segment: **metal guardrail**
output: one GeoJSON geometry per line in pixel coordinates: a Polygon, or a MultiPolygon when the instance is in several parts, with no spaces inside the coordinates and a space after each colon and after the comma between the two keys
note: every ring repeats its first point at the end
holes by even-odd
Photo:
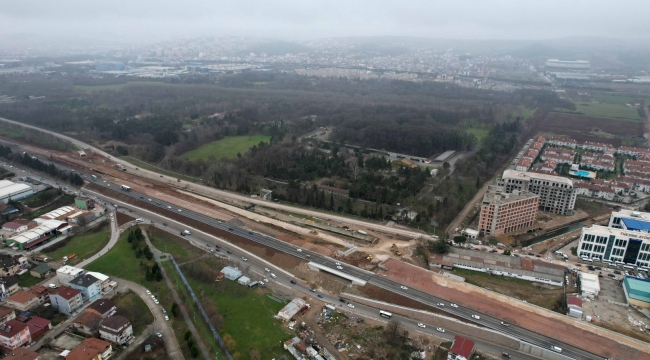
{"type": "Polygon", "coordinates": [[[234,360],[225,345],[221,337],[207,315],[207,314],[192,289],[190,285],[187,281],[183,273],[173,257],[170,254],[170,259],[172,262],[182,281],[188,290],[194,302],[198,308],[201,314],[208,325],[215,338],[224,352],[226,357],[230,360],[234,360]]]}

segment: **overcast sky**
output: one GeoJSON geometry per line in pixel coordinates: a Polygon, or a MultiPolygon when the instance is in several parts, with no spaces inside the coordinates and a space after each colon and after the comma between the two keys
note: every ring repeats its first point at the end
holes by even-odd
{"type": "Polygon", "coordinates": [[[6,34],[38,34],[58,36],[89,37],[101,40],[131,40],[146,41],[203,36],[241,35],[282,39],[306,40],[326,37],[379,35],[474,39],[546,39],[573,36],[602,36],[624,38],[650,38],[650,2],[646,0],[404,0],[397,1],[377,0],[173,0],[1,0],[0,5],[0,32],[6,34]]]}

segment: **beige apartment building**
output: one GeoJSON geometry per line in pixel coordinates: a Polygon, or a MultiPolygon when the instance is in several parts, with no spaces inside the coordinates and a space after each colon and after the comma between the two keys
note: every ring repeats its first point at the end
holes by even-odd
{"type": "Polygon", "coordinates": [[[514,190],[510,193],[506,192],[504,188],[494,185],[490,185],[483,199],[481,209],[478,230],[488,236],[498,236],[532,226],[536,220],[540,197],[537,195],[527,191],[514,190]]]}
{"type": "Polygon", "coordinates": [[[563,177],[532,172],[525,172],[514,170],[505,170],[501,179],[498,180],[497,185],[503,187],[507,193],[511,193],[516,190],[521,191],[527,191],[539,196],[539,207],[542,211],[555,213],[562,215],[569,215],[573,214],[577,193],[572,180],[563,177]]]}

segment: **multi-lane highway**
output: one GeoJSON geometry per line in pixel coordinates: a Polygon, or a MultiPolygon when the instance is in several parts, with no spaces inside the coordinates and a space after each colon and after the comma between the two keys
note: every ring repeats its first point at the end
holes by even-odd
{"type": "MultiPolygon", "coordinates": [[[[536,333],[515,325],[503,326],[501,320],[461,306],[456,308],[450,306],[449,302],[413,288],[404,289],[404,285],[394,281],[347,264],[343,264],[339,271],[351,276],[367,281],[368,283],[428,305],[435,307],[438,302],[446,305],[441,310],[480,325],[484,326],[545,349],[550,349],[551,346],[558,346],[563,349],[562,354],[569,358],[580,359],[596,359],[601,357],[589,352],[536,333]],[[479,315],[479,319],[473,318],[472,315],[479,315]]],[[[307,261],[311,261],[335,270],[338,266],[336,260],[317,253],[302,249],[277,239],[231,225],[196,212],[133,190],[125,191],[120,189],[120,185],[99,179],[96,184],[122,193],[134,199],[146,202],[161,209],[174,212],[180,215],[249,240],[307,261]]],[[[89,174],[83,175],[89,180],[89,174]]]]}

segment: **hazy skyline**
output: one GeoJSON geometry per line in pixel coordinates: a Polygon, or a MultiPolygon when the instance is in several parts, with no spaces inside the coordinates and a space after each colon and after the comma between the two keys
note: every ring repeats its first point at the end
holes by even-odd
{"type": "Polygon", "coordinates": [[[200,36],[249,36],[274,38],[288,40],[308,40],[327,37],[358,36],[412,36],[432,38],[469,39],[502,39],[535,40],[575,36],[602,36],[626,39],[647,39],[650,32],[650,24],[646,18],[647,2],[639,0],[609,1],[566,0],[534,1],[517,0],[405,1],[390,1],[372,0],[346,1],[336,0],[312,2],[295,0],[256,1],[188,1],[150,0],[97,2],[64,0],[42,1],[4,0],[0,12],[0,31],[6,35],[31,34],[58,37],[94,38],[98,40],[137,41],[167,40],[200,36]]]}

